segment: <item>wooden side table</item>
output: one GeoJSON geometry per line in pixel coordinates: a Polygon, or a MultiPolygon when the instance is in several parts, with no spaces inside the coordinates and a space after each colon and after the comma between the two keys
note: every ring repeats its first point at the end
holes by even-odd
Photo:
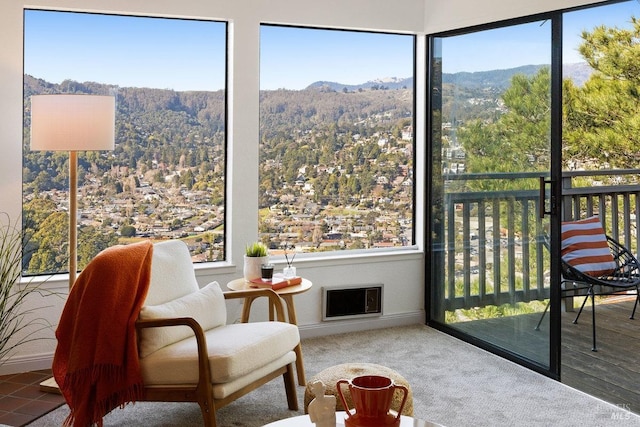
{"type": "MultiPolygon", "coordinates": [[[[275,290],[276,293],[282,298],[286,305],[287,316],[289,323],[297,326],[297,319],[293,296],[308,291],[312,286],[312,282],[306,279],[302,278],[302,282],[298,285],[291,286],[275,290]]],[[[301,345],[299,344],[295,347],[296,359],[296,369],[298,378],[298,382],[300,386],[306,385],[306,380],[301,345]]],[[[233,280],[227,283],[227,288],[233,291],[252,289],[251,283],[242,278],[233,280]]],[[[255,298],[251,297],[246,297],[244,303],[241,318],[241,322],[248,322],[251,304],[255,298]]],[[[273,310],[270,306],[270,320],[273,320],[273,310]]]]}

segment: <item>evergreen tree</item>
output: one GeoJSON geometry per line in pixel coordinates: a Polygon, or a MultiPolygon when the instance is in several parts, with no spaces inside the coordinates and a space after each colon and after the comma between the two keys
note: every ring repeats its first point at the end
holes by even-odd
{"type": "Polygon", "coordinates": [[[564,83],[565,113],[564,133],[565,145],[565,159],[582,160],[590,160],[599,165],[607,161],[611,167],[625,168],[637,166],[640,155],[638,149],[640,139],[640,22],[633,16],[631,20],[632,29],[621,29],[614,27],[597,26],[593,31],[581,33],[583,41],[579,48],[581,54],[594,71],[587,82],[580,88],[568,81],[564,83]]]}
{"type": "Polygon", "coordinates": [[[101,229],[91,226],[86,227],[82,227],[78,234],[78,247],[77,251],[78,257],[78,268],[81,270],[101,251],[118,243],[118,238],[114,232],[106,232],[101,229]]]}
{"type": "Polygon", "coordinates": [[[38,228],[33,235],[32,240],[37,243],[38,249],[32,256],[29,263],[28,272],[36,274],[40,273],[51,272],[66,271],[68,258],[68,237],[69,223],[67,214],[63,212],[53,212],[45,218],[38,224],[38,228]]]}
{"type": "MultiPolygon", "coordinates": [[[[550,89],[550,75],[549,68],[543,67],[532,78],[519,74],[512,77],[511,85],[502,96],[507,111],[494,122],[488,124],[481,120],[477,120],[458,130],[458,136],[464,147],[467,154],[467,172],[473,173],[492,172],[516,172],[549,170],[550,89]]],[[[507,190],[515,185],[521,189],[523,182],[515,184],[507,180],[493,180],[489,181],[474,181],[468,185],[477,190],[507,190]]],[[[532,181],[529,185],[533,189],[537,183],[532,181]]]]}

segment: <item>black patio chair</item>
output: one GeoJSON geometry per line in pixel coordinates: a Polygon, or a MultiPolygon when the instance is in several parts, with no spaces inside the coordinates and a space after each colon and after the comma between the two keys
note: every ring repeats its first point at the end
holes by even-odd
{"type": "MultiPolygon", "coordinates": [[[[596,277],[584,273],[562,260],[562,275],[561,286],[562,298],[582,296],[582,292],[586,290],[584,294],[584,299],[573,323],[577,324],[579,318],[587,301],[590,296],[592,305],[592,336],[593,340],[592,351],[597,351],[596,342],[595,296],[602,296],[618,294],[624,292],[635,291],[636,297],[630,319],[634,319],[636,309],[640,301],[640,263],[630,251],[610,236],[606,236],[608,244],[616,266],[612,273],[596,277]]],[[[549,307],[548,303],[535,329],[538,330],[549,307]]]]}

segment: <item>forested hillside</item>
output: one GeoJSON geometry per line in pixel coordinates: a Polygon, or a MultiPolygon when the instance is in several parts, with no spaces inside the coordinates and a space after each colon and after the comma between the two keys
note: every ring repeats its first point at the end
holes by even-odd
{"type": "MultiPolygon", "coordinates": [[[[31,272],[64,270],[66,248],[67,154],[29,151],[29,99],[32,94],[70,93],[116,95],[116,146],[114,152],[87,152],[79,158],[80,215],[81,219],[79,238],[80,267],[101,249],[130,237],[179,237],[188,239],[193,254],[203,260],[224,259],[225,177],[225,92],[179,92],[163,89],[116,87],[106,84],[70,81],[54,84],[25,75],[25,135],[24,188],[27,230],[32,230],[36,252],[28,262],[31,272]]],[[[397,80],[350,86],[320,81],[304,90],[277,90],[260,92],[260,162],[260,238],[274,248],[288,243],[309,250],[405,245],[413,241],[413,133],[414,97],[412,80],[397,80]]],[[[476,77],[495,82],[495,91],[480,90],[475,83],[477,79],[443,75],[443,117],[462,123],[492,111],[501,115],[500,91],[507,87],[514,72],[502,70],[476,77]],[[457,104],[449,102],[455,92],[457,104]]]]}
{"type": "MultiPolygon", "coordinates": [[[[56,84],[25,75],[25,141],[24,184],[26,224],[33,234],[33,244],[38,248],[28,263],[30,271],[55,271],[64,268],[66,248],[64,241],[68,218],[61,212],[66,204],[67,172],[66,153],[29,152],[29,99],[32,94],[66,93],[116,95],[116,146],[114,152],[87,152],[79,157],[79,175],[81,227],[79,238],[80,268],[100,250],[125,237],[192,237],[191,246],[193,254],[202,254],[202,260],[222,259],[224,251],[221,231],[224,225],[225,151],[225,92],[178,92],[170,90],[143,88],[121,88],[99,83],[67,81],[56,84]]],[[[390,132],[399,140],[403,128],[412,126],[413,101],[412,90],[375,88],[336,92],[325,86],[299,91],[265,91],[261,93],[260,118],[261,146],[261,206],[268,207],[284,198],[294,197],[296,203],[327,203],[340,193],[342,202],[348,198],[335,179],[347,180],[346,170],[352,175],[351,197],[370,199],[386,195],[392,188],[384,189],[375,183],[384,172],[390,181],[400,174],[407,176],[407,166],[412,167],[412,149],[402,152],[401,157],[392,162],[384,161],[382,153],[388,149],[378,144],[390,132]],[[299,191],[301,170],[307,172],[306,183],[320,190],[302,195],[299,191]],[[336,168],[343,174],[318,176],[317,169],[336,168]]],[[[263,236],[263,240],[279,239],[273,230],[263,236]]],[[[323,213],[318,211],[314,223],[323,222],[323,213]]],[[[272,223],[281,230],[280,220],[272,223]]],[[[382,238],[379,232],[371,241],[382,238]]]]}

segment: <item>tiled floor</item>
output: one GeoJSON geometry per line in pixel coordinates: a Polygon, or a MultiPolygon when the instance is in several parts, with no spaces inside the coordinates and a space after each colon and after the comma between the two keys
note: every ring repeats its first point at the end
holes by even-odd
{"type": "Polygon", "coordinates": [[[23,426],[56,408],[64,403],[64,399],[61,395],[41,392],[39,386],[40,382],[52,376],[50,370],[44,370],[10,375],[0,376],[0,424],[12,426],[23,426]]]}

